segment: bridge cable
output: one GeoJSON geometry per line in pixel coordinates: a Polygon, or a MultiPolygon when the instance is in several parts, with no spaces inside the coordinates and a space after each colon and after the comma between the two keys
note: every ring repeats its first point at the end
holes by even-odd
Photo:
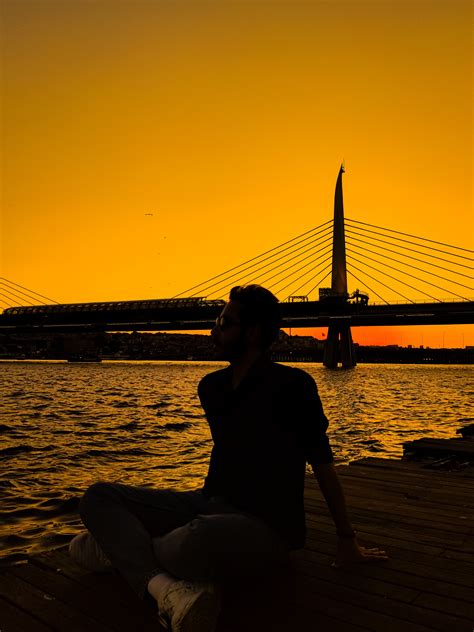
{"type": "Polygon", "coordinates": [[[352,264],[351,264],[354,268],[363,274],[392,291],[401,296],[406,300],[414,304],[415,304],[415,301],[405,296],[401,293],[387,285],[381,281],[372,276],[368,273],[365,271],[360,269],[356,266],[352,264]]]}
{"type": "MultiPolygon", "coordinates": [[[[307,246],[306,244],[274,260],[274,255],[269,257],[227,277],[219,282],[206,287],[201,291],[205,291],[214,288],[217,284],[218,288],[211,291],[208,296],[219,292],[230,285],[234,285],[238,281],[242,281],[242,277],[238,275],[253,268],[268,259],[273,259],[270,262],[258,268],[252,272],[252,275],[257,272],[266,268],[276,262],[286,258],[292,254],[301,250],[307,246]],[[236,280],[231,283],[226,283],[219,285],[223,282],[235,277],[240,277],[236,280]]],[[[290,261],[299,256],[317,247],[331,239],[331,236],[327,237],[327,232],[326,234],[318,238],[317,242],[314,243],[308,248],[298,255],[289,259],[290,261]],[[326,240],[322,238],[326,236],[326,240]]],[[[284,264],[274,267],[271,271],[284,264]]]]}
{"type": "Polygon", "coordinates": [[[59,304],[61,304],[54,300],[44,296],[36,292],[7,279],[3,277],[0,277],[0,280],[6,281],[10,284],[21,288],[28,291],[30,294],[34,294],[42,298],[44,298],[51,303],[59,304]]]}
{"type": "MultiPolygon", "coordinates": [[[[345,232],[350,235],[363,236],[369,239],[390,245],[390,246],[394,246],[420,254],[424,256],[428,256],[448,263],[466,268],[470,270],[474,269],[471,267],[464,264],[453,261],[450,261],[439,256],[430,254],[425,252],[421,253],[417,250],[404,246],[400,246],[397,244],[373,237],[364,233],[355,232],[355,231],[346,227],[345,232]]],[[[371,245],[375,245],[369,243],[371,245]]]]}
{"type": "MultiPolygon", "coordinates": [[[[317,276],[323,272],[324,272],[329,268],[331,264],[326,266],[321,270],[316,270],[315,274],[314,274],[295,290],[293,290],[289,296],[293,296],[297,292],[303,287],[309,283],[317,276]]],[[[288,283],[283,287],[278,290],[278,294],[279,294],[291,286],[296,281],[292,281],[288,283]]],[[[301,281],[305,276],[311,272],[314,272],[314,270],[310,270],[301,276],[297,281],[301,281]]],[[[318,268],[326,263],[329,259],[326,259],[319,264],[318,268]]]]}
{"type": "MultiPolygon", "coordinates": [[[[374,225],[368,223],[350,219],[346,217],[345,220],[351,222],[364,225],[369,226],[383,230],[426,241],[437,244],[467,252],[472,253],[474,252],[472,250],[433,240],[423,237],[413,235],[387,228],[374,225]]],[[[457,256],[461,257],[461,255],[457,255],[454,253],[447,253],[453,256],[457,256]]],[[[473,259],[466,257],[462,257],[471,260],[473,259]]]]}
{"type": "MultiPolygon", "coordinates": [[[[11,299],[14,295],[15,298],[18,298],[23,301],[27,303],[32,306],[38,305],[36,304],[26,300],[7,289],[2,286],[0,286],[0,289],[8,293],[6,294],[11,294],[12,296],[9,296],[7,297],[11,299]]],[[[5,294],[3,294],[3,292],[0,292],[1,295],[4,296],[8,296],[5,294]]]]}
{"type": "MultiPolygon", "coordinates": [[[[382,262],[382,265],[386,266],[399,272],[405,275],[418,280],[421,282],[428,284],[441,290],[449,293],[465,301],[469,301],[470,300],[457,294],[456,293],[439,286],[429,281],[422,279],[411,274],[393,267],[388,264],[382,262]]],[[[397,277],[393,277],[386,272],[382,272],[379,268],[376,268],[365,262],[355,258],[356,257],[350,257],[360,263],[378,271],[411,288],[426,294],[428,296],[439,302],[444,302],[432,296],[418,288],[414,288],[404,281],[397,277]]],[[[373,260],[372,258],[367,257],[365,258],[373,260]]]]}
{"type": "MultiPolygon", "coordinates": [[[[419,276],[415,276],[405,271],[390,265],[382,261],[375,259],[364,254],[361,254],[362,257],[380,264],[397,271],[401,273],[429,284],[437,288],[450,293],[460,298],[464,298],[452,292],[423,279],[422,280],[419,276]]],[[[408,266],[424,273],[429,274],[442,279],[451,283],[454,283],[474,292],[474,288],[464,285],[441,276],[423,269],[411,265],[404,262],[399,261],[398,263],[402,265],[408,266]]],[[[359,255],[360,253],[349,248],[346,248],[346,252],[354,252],[359,255]]],[[[390,257],[385,257],[387,258],[396,261],[396,260],[390,257]]],[[[383,254],[378,256],[384,256],[383,254]]],[[[470,300],[468,299],[462,299],[465,300],[470,300]]]]}
{"type": "MultiPolygon", "coordinates": [[[[358,235],[363,235],[367,238],[376,239],[367,233],[372,233],[392,240],[390,243],[382,240],[377,240],[401,248],[407,248],[399,244],[395,242],[409,243],[413,246],[421,247],[434,252],[440,252],[449,256],[453,256],[460,257],[469,261],[473,261],[470,258],[444,251],[419,243],[410,242],[410,241],[366,229],[362,229],[357,226],[348,226],[348,231],[358,235]],[[365,231],[361,232],[355,233],[354,230],[365,231]]],[[[443,258],[438,255],[432,255],[427,252],[414,251],[419,254],[442,260],[454,265],[465,267],[469,269],[474,269],[473,267],[465,265],[453,260],[448,260],[443,258]]]]}
{"type": "MultiPolygon", "coordinates": [[[[239,273],[236,273],[227,278],[227,282],[220,286],[216,289],[212,290],[209,295],[216,294],[221,291],[225,288],[229,288],[237,283],[242,285],[250,282],[246,280],[251,276],[263,269],[273,265],[276,262],[286,258],[293,253],[287,253],[287,254],[272,260],[268,263],[253,270],[251,273],[244,276],[238,276],[239,273]],[[229,279],[237,276],[238,278],[233,281],[229,283],[228,280],[229,279]]],[[[289,261],[291,261],[296,258],[299,257],[309,251],[313,251],[322,244],[331,239],[331,237],[327,237],[325,240],[320,237],[318,242],[307,248],[297,255],[289,259],[285,262],[276,266],[275,266],[263,274],[266,274],[280,267],[289,261]]],[[[259,264],[255,264],[241,271],[242,272],[248,269],[254,268],[254,267],[259,264]]],[[[297,251],[304,247],[302,245],[300,248],[296,249],[297,251]]],[[[298,262],[292,265],[297,265],[298,262]]],[[[303,257],[300,261],[305,259],[303,257]]]]}
{"type": "MultiPolygon", "coordinates": [[[[299,235],[298,236],[287,241],[256,256],[227,270],[196,285],[176,295],[171,298],[177,298],[188,292],[205,284],[209,282],[219,278],[230,272],[247,264],[271,252],[278,250],[284,246],[297,240],[329,224],[332,224],[333,220],[331,219],[326,222],[299,235]]],[[[308,236],[305,240],[309,239],[308,236]]]]}
{"type": "MultiPolygon", "coordinates": [[[[296,274],[299,270],[294,271],[294,272],[287,275],[282,279],[267,287],[268,290],[283,282],[288,278],[296,274]]],[[[295,282],[295,279],[285,286],[277,291],[274,291],[275,294],[278,294],[282,292],[293,283],[295,282]]],[[[314,275],[300,287],[302,287],[314,278],[321,271],[319,271],[314,275]]],[[[330,251],[330,249],[326,251],[326,252],[319,256],[315,260],[319,259],[330,251]]],[[[324,265],[328,260],[328,258],[319,264],[319,266],[324,265]]],[[[308,271],[302,276],[304,277],[312,271],[308,271]]],[[[305,267],[311,264],[305,264],[307,265],[302,267],[305,267]]],[[[267,282],[262,280],[261,283],[267,282]]],[[[286,271],[284,271],[279,274],[281,274],[286,271]]],[[[329,259],[332,256],[330,255],[329,259]]],[[[301,276],[300,278],[299,280],[301,280],[301,276]]],[[[267,281],[269,280],[271,279],[267,279],[267,281]]]]}
{"type": "MultiPolygon", "coordinates": [[[[379,249],[385,251],[395,254],[423,263],[427,264],[430,266],[438,268],[450,273],[465,277],[471,280],[473,276],[462,273],[456,270],[450,270],[450,269],[440,265],[414,257],[410,255],[372,244],[368,245],[381,248],[379,249]]],[[[380,254],[362,246],[357,245],[346,239],[346,243],[348,243],[353,246],[372,253],[373,254],[380,254]]],[[[394,261],[399,262],[404,264],[402,265],[410,265],[387,255],[382,255],[394,261]]],[[[359,239],[352,237],[349,239],[353,239],[356,241],[360,241],[363,243],[367,243],[363,240],[359,239]]],[[[449,282],[456,283],[454,280],[449,282]]],[[[433,272],[428,274],[434,274],[433,272]]]]}
{"type": "Polygon", "coordinates": [[[387,301],[374,290],[365,282],[357,277],[354,273],[349,270],[347,270],[348,273],[356,279],[360,283],[362,283],[362,287],[366,287],[369,291],[373,293],[384,302],[388,305],[391,304],[387,301]]]}
{"type": "MultiPolygon", "coordinates": [[[[322,270],[320,270],[301,285],[297,288],[292,291],[292,293],[286,298],[289,298],[289,296],[298,292],[304,287],[314,280],[314,278],[331,267],[331,263],[322,270]]],[[[328,273],[306,294],[307,296],[319,285],[332,273],[330,269],[328,273]]],[[[282,288],[282,290],[287,288],[282,288]]]]}
{"type": "MultiPolygon", "coordinates": [[[[293,276],[308,266],[313,264],[320,259],[324,257],[330,252],[331,252],[331,248],[324,251],[314,258],[308,263],[295,270],[291,273],[287,275],[267,288],[270,289],[283,282],[292,276],[293,276]]],[[[298,282],[299,281],[312,271],[312,270],[307,271],[296,280],[293,281],[289,284],[283,288],[279,288],[278,292],[281,292],[294,282],[298,282]]],[[[265,283],[273,278],[272,276],[270,279],[267,279],[261,282],[265,283]]],[[[327,257],[325,260],[318,265],[324,264],[328,259],[327,257]]]]}
{"type": "MultiPolygon", "coordinates": [[[[306,244],[302,245],[297,248],[293,246],[286,248],[278,254],[287,250],[291,251],[279,257],[275,258],[275,254],[269,256],[245,268],[226,277],[218,282],[204,288],[203,291],[211,290],[210,295],[218,293],[223,289],[234,285],[237,283],[243,284],[243,280],[249,276],[244,277],[240,276],[244,272],[252,269],[251,275],[272,265],[276,262],[289,257],[291,260],[319,246],[329,240],[328,234],[332,229],[331,227],[328,229],[323,229],[327,232],[319,231],[322,233],[308,249],[306,244]],[[291,255],[302,250],[299,254],[292,258],[291,255]],[[271,260],[264,265],[260,266],[261,262],[271,260]],[[211,289],[217,285],[217,289],[211,289]],[[233,277],[234,281],[229,282],[233,277]]],[[[314,235],[304,239],[303,241],[314,238],[314,235]]]]}
{"type": "MultiPolygon", "coordinates": [[[[260,284],[264,284],[276,277],[286,272],[300,263],[312,257],[313,257],[310,262],[299,268],[291,274],[294,274],[310,265],[319,259],[327,254],[332,249],[332,245],[328,248],[321,254],[318,257],[314,258],[314,252],[300,260],[295,264],[284,270],[277,273],[272,276],[261,279],[255,278],[247,283],[253,283],[259,280],[260,284]]],[[[285,264],[280,264],[278,267],[285,264]]]]}
{"type": "MultiPolygon", "coordinates": [[[[365,232],[355,232],[354,229],[346,227],[346,232],[350,235],[355,235],[360,236],[392,246],[398,248],[412,251],[422,256],[427,256],[434,259],[465,268],[469,270],[474,270],[474,267],[455,261],[443,258],[438,255],[435,255],[428,252],[421,252],[412,248],[410,248],[400,243],[395,243],[398,241],[403,241],[396,238],[394,238],[389,235],[379,234],[383,237],[387,237],[394,241],[388,241],[374,237],[365,232]]],[[[412,243],[412,245],[424,247],[434,251],[431,247],[424,246],[421,244],[412,243]]],[[[360,230],[357,226],[356,230],[360,230]]],[[[445,253],[449,255],[452,253],[445,253]]]]}
{"type": "Polygon", "coordinates": [[[8,306],[6,307],[13,307],[14,305],[3,299],[0,299],[1,304],[2,303],[4,303],[8,306]]]}
{"type": "MultiPolygon", "coordinates": [[[[329,276],[332,274],[332,270],[330,269],[328,273],[314,286],[308,291],[308,296],[329,276]]],[[[332,264],[331,264],[327,267],[331,267],[332,264]]]]}
{"type": "MultiPolygon", "coordinates": [[[[283,279],[281,279],[277,282],[269,286],[268,289],[270,289],[282,283],[305,267],[311,264],[306,264],[306,265],[290,274],[286,275],[283,279]]],[[[283,291],[293,283],[298,282],[308,274],[314,271],[310,270],[304,274],[297,279],[295,279],[285,286],[277,291],[279,293],[283,291]]],[[[322,261],[319,263],[317,267],[324,265],[328,261],[332,258],[332,253],[322,261]]],[[[327,255],[331,251],[328,250],[322,254],[315,259],[315,261],[327,255]]],[[[319,274],[319,272],[316,273],[319,274]]]]}
{"type": "Polygon", "coordinates": [[[0,281],[0,289],[4,289],[5,291],[10,292],[17,298],[24,302],[28,303],[28,304],[33,306],[39,304],[44,305],[46,304],[42,301],[38,304],[38,300],[31,296],[21,291],[14,288],[13,289],[2,281],[0,281]],[[30,300],[26,300],[23,296],[19,296],[19,294],[22,294],[30,299],[36,300],[36,302],[30,302],[30,300]]]}
{"type": "MultiPolygon", "coordinates": [[[[426,295],[433,299],[433,300],[437,301],[441,303],[443,301],[432,296],[426,292],[415,287],[410,285],[410,284],[395,277],[385,272],[384,271],[384,276],[388,277],[394,280],[403,285],[405,285],[411,289],[426,295]]],[[[369,264],[359,260],[351,256],[349,258],[353,259],[359,263],[360,263],[367,266],[368,267],[377,271],[380,272],[380,270],[369,264]]],[[[437,289],[441,289],[445,292],[444,288],[439,288],[437,289]]],[[[462,298],[464,297],[459,297],[462,298]]],[[[467,299],[462,299],[465,300],[467,299]]]]}
{"type": "MultiPolygon", "coordinates": [[[[252,283],[258,280],[261,285],[265,284],[266,289],[270,289],[276,285],[283,282],[288,278],[292,276],[305,267],[306,267],[315,261],[326,255],[330,250],[330,248],[322,254],[315,258],[307,264],[297,269],[291,273],[286,275],[284,278],[280,279],[271,285],[266,285],[267,282],[273,278],[281,275],[286,273],[289,269],[283,270],[272,276],[268,278],[262,279],[255,279],[248,282],[248,284],[252,283]]],[[[290,267],[293,268],[298,264],[294,264],[290,267]]],[[[293,280],[289,285],[294,282],[293,280]]]]}

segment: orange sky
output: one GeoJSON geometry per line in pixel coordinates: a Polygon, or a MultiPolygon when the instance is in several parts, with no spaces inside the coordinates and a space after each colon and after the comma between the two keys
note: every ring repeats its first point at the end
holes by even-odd
{"type": "MultiPolygon", "coordinates": [[[[335,181],[341,160],[345,158],[344,197],[347,217],[473,249],[472,176],[472,3],[458,0],[279,2],[97,0],[33,1],[3,0],[2,62],[2,276],[61,302],[168,297],[332,218],[335,181]]],[[[353,330],[355,341],[440,346],[474,345],[474,326],[353,330]]]]}

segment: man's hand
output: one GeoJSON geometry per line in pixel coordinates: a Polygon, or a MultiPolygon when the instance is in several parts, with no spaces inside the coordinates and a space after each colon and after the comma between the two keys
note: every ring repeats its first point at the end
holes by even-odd
{"type": "MultiPolygon", "coordinates": [[[[351,533],[353,529],[347,514],[345,499],[343,490],[336,470],[333,462],[326,464],[313,465],[313,468],[316,479],[324,496],[329,509],[337,529],[343,534],[351,533]]],[[[377,548],[366,548],[358,544],[356,538],[339,537],[338,542],[336,559],[331,566],[338,568],[351,564],[384,560],[389,559],[384,551],[377,548]]]]}
{"type": "Polygon", "coordinates": [[[332,565],[334,568],[340,568],[347,565],[370,562],[375,562],[389,559],[385,551],[375,548],[366,548],[358,544],[357,539],[338,538],[336,558],[332,565]]]}

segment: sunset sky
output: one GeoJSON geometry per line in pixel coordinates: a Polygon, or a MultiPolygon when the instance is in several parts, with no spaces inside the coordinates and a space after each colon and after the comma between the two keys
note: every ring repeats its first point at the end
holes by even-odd
{"type": "MultiPolygon", "coordinates": [[[[169,297],[331,219],[336,179],[341,162],[345,160],[344,199],[346,217],[468,249],[474,249],[474,223],[472,185],[472,3],[467,0],[278,1],[42,0],[2,0],[2,163],[1,276],[62,303],[169,297]]],[[[353,329],[354,340],[362,343],[443,346],[474,345],[474,326],[353,329]]],[[[350,291],[361,285],[349,279],[350,291]]]]}

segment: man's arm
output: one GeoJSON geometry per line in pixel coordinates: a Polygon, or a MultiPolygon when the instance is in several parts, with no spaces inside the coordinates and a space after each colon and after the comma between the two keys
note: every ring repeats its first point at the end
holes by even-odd
{"type": "Polygon", "coordinates": [[[338,533],[342,535],[353,533],[353,528],[351,524],[347,513],[345,497],[340,481],[333,462],[332,463],[313,465],[313,471],[315,476],[333,519],[338,533]]]}
{"type": "Polygon", "coordinates": [[[377,548],[368,549],[358,544],[353,528],[348,516],[345,498],[342,486],[333,462],[313,465],[313,471],[333,519],[337,530],[338,539],[336,559],[332,566],[340,567],[346,564],[389,559],[385,552],[377,548]]]}
{"type": "Polygon", "coordinates": [[[387,559],[385,552],[378,549],[366,549],[358,544],[347,513],[346,504],[343,490],[333,462],[333,454],[326,433],[328,421],[324,414],[321,402],[314,379],[304,371],[294,369],[294,375],[298,377],[292,392],[292,412],[294,416],[301,423],[301,432],[306,451],[306,460],[312,465],[314,474],[325,499],[335,524],[338,535],[337,553],[334,566],[338,567],[348,563],[369,561],[375,559],[387,559]]]}

